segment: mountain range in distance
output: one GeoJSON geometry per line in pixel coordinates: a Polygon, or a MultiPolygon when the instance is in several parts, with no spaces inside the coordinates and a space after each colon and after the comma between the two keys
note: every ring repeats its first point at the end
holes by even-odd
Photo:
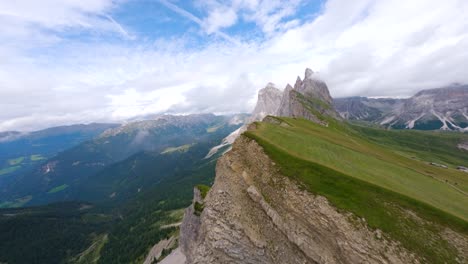
{"type": "Polygon", "coordinates": [[[464,132],[468,132],[468,85],[456,84],[440,88],[423,90],[406,99],[385,98],[349,97],[343,98],[332,98],[325,83],[314,74],[313,70],[307,69],[303,80],[298,76],[294,87],[288,84],[283,91],[275,87],[274,83],[269,83],[266,87],[260,90],[258,94],[257,104],[252,113],[249,121],[261,121],[266,115],[285,116],[300,116],[307,119],[318,121],[313,115],[309,114],[306,108],[313,108],[318,114],[326,114],[335,118],[340,118],[351,121],[360,121],[390,129],[442,130],[448,130],[464,132]],[[303,107],[304,103],[308,107],[303,107]]]}
{"type": "MultiPolygon", "coordinates": [[[[178,116],[163,115],[151,120],[136,121],[121,125],[101,125],[101,129],[89,135],[89,137],[75,138],[73,142],[67,139],[68,134],[56,132],[51,134],[44,131],[32,133],[11,141],[0,143],[0,148],[10,155],[6,164],[7,168],[24,166],[27,160],[23,158],[30,154],[26,150],[41,154],[40,163],[16,173],[4,173],[4,180],[0,188],[0,198],[4,206],[15,205],[22,205],[45,204],[56,201],[83,200],[94,202],[120,200],[128,191],[136,192],[150,186],[158,181],[155,177],[145,178],[145,173],[140,173],[140,177],[130,177],[138,172],[138,165],[144,166],[145,160],[150,161],[162,156],[167,157],[174,153],[183,152],[209,144],[214,145],[240,125],[239,120],[242,120],[242,115],[230,116],[217,116],[210,114],[178,116]],[[48,152],[35,152],[34,141],[30,138],[37,138],[37,134],[48,135],[44,137],[38,137],[44,145],[48,147],[48,152]],[[55,139],[55,135],[59,135],[62,141],[68,142],[69,148],[64,149],[60,146],[47,144],[47,140],[55,139]],[[21,144],[26,151],[15,153],[7,152],[15,146],[21,144]],[[13,160],[17,160],[16,164],[7,164],[13,160]],[[118,169],[124,167],[123,172],[119,174],[118,169]]],[[[68,128],[75,135],[81,135],[78,131],[68,128]]],[[[50,131],[59,131],[65,128],[55,128],[50,131]]],[[[163,167],[158,170],[164,172],[163,167]]]]}
{"type": "Polygon", "coordinates": [[[367,121],[387,128],[402,129],[435,130],[448,130],[468,132],[468,85],[452,85],[450,86],[441,88],[424,90],[420,91],[410,98],[404,99],[354,97],[346,98],[339,98],[334,100],[334,105],[342,117],[351,120],[367,121]]]}
{"type": "Polygon", "coordinates": [[[174,256],[184,255],[187,263],[466,263],[468,239],[467,232],[468,207],[466,165],[467,167],[467,133],[436,131],[415,131],[419,129],[430,130],[419,123],[444,112],[446,126],[433,129],[465,131],[462,122],[455,123],[455,116],[464,114],[466,87],[453,87],[423,91],[408,100],[368,100],[379,105],[374,107],[377,116],[366,123],[358,122],[340,110],[330,95],[327,85],[308,68],[303,79],[298,77],[294,86],[289,85],[282,91],[269,84],[259,92],[257,104],[250,118],[251,123],[243,126],[224,139],[222,144],[212,149],[210,153],[216,153],[217,148],[233,142],[232,149],[220,157],[217,163],[215,180],[211,188],[204,186],[194,187],[193,204],[186,209],[180,229],[179,248],[173,251],[174,256]],[[409,129],[383,129],[378,120],[385,117],[398,102],[413,110],[392,119],[405,123],[407,127],[397,126],[391,120],[388,128],[413,128],[409,129]]]}
{"type": "Polygon", "coordinates": [[[386,98],[350,97],[342,98],[332,98],[325,82],[318,77],[311,69],[306,68],[303,80],[299,75],[294,86],[288,84],[282,91],[271,82],[259,90],[256,105],[246,123],[227,137],[221,143],[209,151],[208,157],[217,153],[219,148],[231,145],[239,135],[246,131],[249,123],[261,120],[268,115],[304,118],[316,122],[323,123],[317,116],[327,115],[337,119],[343,119],[352,122],[359,122],[390,129],[444,130],[468,132],[468,85],[461,85],[457,84],[442,88],[423,90],[412,97],[406,99],[386,98]]]}
{"type": "MultiPolygon", "coordinates": [[[[176,242],[184,208],[189,204],[192,187],[198,184],[213,185],[217,160],[230,150],[232,142],[241,137],[237,148],[227,154],[245,164],[248,171],[260,171],[264,168],[253,162],[256,153],[266,158],[258,148],[250,154],[245,135],[275,142],[269,150],[288,150],[280,155],[285,159],[303,164],[291,157],[289,151],[296,156],[325,164],[322,169],[342,178],[336,172],[362,177],[372,176],[371,182],[391,191],[403,188],[412,197],[412,192],[398,181],[387,184],[379,175],[399,176],[403,172],[424,183],[424,188],[412,198],[429,203],[452,214],[464,217],[463,203],[459,191],[465,192],[465,172],[457,167],[466,167],[466,152],[468,141],[465,133],[439,133],[412,131],[395,132],[389,129],[438,130],[466,131],[467,86],[459,85],[423,91],[408,99],[378,99],[359,97],[333,99],[325,82],[310,69],[306,69],[304,76],[281,91],[271,83],[259,91],[257,103],[252,113],[226,116],[199,114],[182,116],[162,115],[150,115],[129,120],[123,124],[95,124],[58,127],[30,133],[10,132],[0,133],[1,172],[0,177],[0,208],[0,223],[3,228],[0,246],[0,261],[24,263],[35,263],[35,254],[45,263],[61,263],[65,260],[75,263],[108,263],[139,263],[152,258],[160,260],[172,247],[165,248],[158,257],[151,256],[151,248],[168,239],[176,242]],[[451,208],[446,197],[441,204],[427,193],[433,186],[441,198],[445,191],[458,200],[451,208]],[[21,246],[28,246],[33,253],[26,258],[22,257],[21,246]],[[79,235],[79,240],[67,244],[67,236],[79,235]],[[382,164],[391,169],[374,173],[382,164]],[[371,160],[368,166],[361,166],[361,160],[371,160]],[[406,170],[413,164],[417,168],[417,172],[406,170]],[[60,228],[65,228],[67,232],[61,235],[60,228]],[[32,240],[22,239],[33,234],[32,240]],[[354,160],[344,165],[343,160],[354,160]],[[308,153],[320,149],[321,153],[308,153]],[[341,170],[348,165],[349,171],[341,170]],[[381,154],[384,160],[376,159],[381,154]]],[[[245,203],[253,207],[248,217],[263,215],[247,196],[239,200],[225,200],[223,188],[218,187],[212,197],[216,197],[216,203],[230,204],[245,203]]],[[[292,251],[282,256],[290,260],[309,254],[287,239],[283,241],[292,251]]],[[[335,194],[322,182],[325,196],[343,199],[344,209],[360,214],[346,203],[346,191],[335,194]]],[[[228,186],[237,186],[235,167],[224,158],[223,167],[233,166],[233,171],[221,170],[221,178],[231,173],[235,178],[224,178],[228,186]]],[[[253,256],[257,251],[255,247],[236,245],[232,247],[244,251],[245,256],[253,256]]],[[[395,239],[422,242],[421,237],[393,234],[395,239]]],[[[276,190],[267,185],[257,185],[279,202],[276,190]]],[[[211,230],[217,230],[216,222],[232,221],[218,214],[214,226],[204,223],[211,230]]],[[[224,235],[218,239],[228,239],[234,231],[221,225],[224,235]]],[[[214,239],[190,243],[207,243],[203,248],[209,251],[214,239]]],[[[452,259],[455,254],[452,246],[442,245],[452,259]]],[[[258,257],[266,261],[277,253],[273,251],[258,257]]],[[[445,258],[440,253],[426,253],[428,258],[445,258]]],[[[207,202],[208,211],[218,210],[214,203],[207,202]]],[[[197,252],[188,252],[186,247],[185,253],[188,258],[197,257],[197,252]]],[[[227,214],[238,215],[229,207],[222,207],[227,214]]],[[[326,228],[318,230],[325,237],[331,237],[326,228]]],[[[268,163],[289,166],[280,159],[268,163]]],[[[324,243],[326,247],[341,249],[339,245],[324,243]]],[[[196,213],[203,217],[203,207],[198,206],[196,213]]],[[[273,225],[268,218],[263,218],[266,227],[273,225]]],[[[248,218],[242,218],[241,226],[252,221],[248,218]]],[[[438,235],[428,228],[427,237],[438,235]]],[[[197,186],[206,193],[209,186],[197,186]]],[[[398,215],[391,215],[397,222],[401,220],[398,215]]],[[[369,215],[365,217],[380,217],[384,215],[369,215]]],[[[246,230],[252,230],[249,225],[244,225],[246,230]]],[[[377,226],[387,232],[386,226],[377,226]]],[[[310,175],[303,175],[306,182],[310,175]]],[[[260,145],[269,146],[260,140],[260,145]]],[[[384,201],[386,195],[378,197],[384,201]]],[[[283,204],[287,210],[294,210],[283,204]]]]}
{"type": "MultiPolygon", "coordinates": [[[[468,85],[454,85],[443,88],[424,90],[407,99],[354,97],[333,99],[329,93],[327,85],[310,69],[306,69],[303,80],[298,76],[294,86],[288,84],[282,92],[271,83],[259,91],[257,103],[251,115],[236,115],[228,121],[224,116],[222,121],[210,115],[173,116],[169,115],[152,115],[133,119],[124,124],[98,124],[63,126],[27,133],[9,131],[0,133],[0,198],[4,206],[22,205],[36,201],[40,204],[56,201],[72,199],[81,197],[70,193],[73,188],[68,188],[99,172],[109,165],[120,162],[140,152],[156,153],[193,147],[196,142],[205,140],[210,133],[230,127],[241,126],[223,139],[222,143],[211,149],[206,157],[211,157],[220,149],[227,150],[237,137],[246,130],[249,123],[262,120],[266,115],[301,117],[318,123],[327,124],[319,117],[324,115],[339,119],[363,122],[391,129],[439,130],[468,131],[468,85]],[[31,192],[37,195],[39,188],[43,198],[31,198],[31,192]],[[65,172],[69,178],[74,178],[72,185],[70,180],[62,180],[65,172]]],[[[113,196],[111,191],[107,196],[113,196]]]]}

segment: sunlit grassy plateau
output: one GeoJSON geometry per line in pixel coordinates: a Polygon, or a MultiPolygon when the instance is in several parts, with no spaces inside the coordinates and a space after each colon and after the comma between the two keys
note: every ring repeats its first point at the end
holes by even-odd
{"type": "Polygon", "coordinates": [[[467,135],[459,133],[426,132],[408,131],[391,131],[353,125],[330,120],[328,128],[302,119],[278,118],[283,125],[262,122],[256,124],[256,130],[247,131],[244,135],[258,142],[279,167],[281,173],[298,181],[304,188],[313,193],[325,196],[338,209],[353,213],[355,217],[365,218],[370,227],[381,229],[388,237],[398,241],[405,247],[423,258],[430,263],[454,263],[459,251],[449,243],[443,234],[447,228],[468,236],[468,174],[457,170],[458,165],[468,166],[468,152],[457,149],[457,144],[468,139],[467,135]],[[430,162],[444,163],[449,169],[432,166],[430,162]]]}

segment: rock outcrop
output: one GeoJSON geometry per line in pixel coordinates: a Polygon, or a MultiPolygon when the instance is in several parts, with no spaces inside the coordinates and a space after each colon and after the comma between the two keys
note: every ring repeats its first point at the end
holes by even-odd
{"type": "Polygon", "coordinates": [[[460,150],[464,150],[468,151],[468,142],[461,142],[463,143],[459,143],[457,146],[460,150]]]}
{"type": "Polygon", "coordinates": [[[420,91],[410,98],[404,99],[376,99],[361,97],[343,98],[334,100],[334,104],[343,118],[354,120],[363,120],[382,125],[390,128],[407,129],[434,130],[452,130],[466,132],[468,131],[468,85],[454,85],[446,87],[420,91]]]}
{"type": "Polygon", "coordinates": [[[282,92],[271,83],[268,83],[267,86],[259,91],[258,96],[257,103],[250,117],[244,125],[222,140],[220,145],[216,146],[210,150],[206,157],[209,158],[219,152],[219,150],[230,145],[245,131],[250,123],[263,120],[263,118],[269,115],[299,118],[303,118],[322,125],[327,125],[327,123],[323,118],[324,116],[338,119],[342,119],[334,107],[332,98],[325,82],[319,79],[311,69],[307,68],[305,71],[304,80],[298,77],[293,88],[289,83],[282,92]]]}
{"type": "Polygon", "coordinates": [[[197,245],[196,241],[197,241],[199,236],[201,223],[200,220],[200,215],[196,211],[196,204],[203,205],[203,199],[200,192],[198,188],[194,187],[194,196],[193,200],[192,205],[187,208],[184,213],[184,218],[182,223],[180,227],[180,233],[179,246],[182,252],[186,257],[187,264],[193,261],[191,257],[196,249],[197,245]]]}
{"type": "Polygon", "coordinates": [[[259,91],[258,96],[257,103],[251,115],[250,119],[248,123],[261,120],[268,115],[272,115],[276,114],[280,105],[283,94],[282,91],[275,87],[274,83],[268,83],[267,86],[259,91]]]}
{"type": "Polygon", "coordinates": [[[273,83],[269,83],[259,91],[256,105],[251,115],[247,120],[244,125],[239,128],[222,140],[221,144],[218,145],[212,148],[206,156],[206,158],[210,158],[217,153],[222,149],[229,146],[237,139],[239,135],[246,131],[249,124],[256,121],[261,121],[265,117],[269,115],[276,115],[277,112],[280,105],[283,94],[273,83]]]}
{"type": "Polygon", "coordinates": [[[359,120],[371,122],[380,122],[384,121],[385,117],[399,111],[399,110],[403,105],[406,99],[380,98],[352,97],[346,98],[335,98],[333,103],[334,103],[335,108],[344,119],[351,120],[359,120]]]}
{"type": "Polygon", "coordinates": [[[204,208],[199,218],[194,213],[193,204],[185,213],[184,222],[181,228],[181,247],[187,258],[187,264],[196,263],[256,263],[389,263],[419,263],[418,259],[395,242],[391,241],[378,230],[369,230],[365,221],[354,216],[337,210],[323,197],[312,194],[302,189],[294,182],[281,174],[275,165],[256,142],[241,135],[235,142],[232,150],[219,159],[216,169],[216,181],[204,201],[200,201],[199,194],[195,193],[195,201],[203,202],[204,208]]]}
{"type": "Polygon", "coordinates": [[[317,78],[311,69],[306,69],[304,79],[303,81],[298,76],[294,88],[288,84],[284,91],[280,106],[276,115],[279,116],[304,118],[323,125],[326,125],[326,121],[323,120],[323,116],[332,117],[336,119],[340,118],[338,113],[335,110],[333,106],[333,100],[329,92],[327,85],[321,80],[317,78]]]}
{"type": "Polygon", "coordinates": [[[161,257],[164,250],[170,250],[177,242],[175,237],[169,237],[171,238],[160,240],[157,244],[153,246],[146,258],[143,264],[151,264],[158,260],[161,257]]]}

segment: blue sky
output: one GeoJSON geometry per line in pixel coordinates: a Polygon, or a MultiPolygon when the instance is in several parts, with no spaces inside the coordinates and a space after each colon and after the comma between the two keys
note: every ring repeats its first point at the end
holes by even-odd
{"type": "Polygon", "coordinates": [[[18,0],[14,1],[0,1],[0,118],[0,130],[31,130],[61,124],[120,121],[139,115],[158,113],[182,114],[207,112],[220,113],[249,112],[254,106],[257,91],[272,81],[281,89],[301,75],[306,67],[314,68],[318,77],[326,81],[333,97],[354,96],[409,96],[421,89],[443,86],[454,82],[468,83],[468,76],[465,70],[468,66],[468,2],[463,0],[415,0],[404,4],[399,0],[309,0],[204,0],[189,1],[173,0],[18,0]]]}

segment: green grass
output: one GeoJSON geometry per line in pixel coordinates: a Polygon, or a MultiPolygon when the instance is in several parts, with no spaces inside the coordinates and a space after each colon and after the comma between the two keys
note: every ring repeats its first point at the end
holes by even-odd
{"type": "Polygon", "coordinates": [[[194,214],[198,216],[200,216],[204,209],[204,204],[196,202],[194,204],[194,214]]]}
{"type": "Polygon", "coordinates": [[[24,157],[17,157],[19,158],[10,159],[9,158],[8,163],[10,166],[14,166],[19,165],[24,161],[24,157]]]}
{"type": "Polygon", "coordinates": [[[212,133],[216,132],[216,131],[224,126],[224,124],[221,124],[217,125],[210,127],[206,129],[207,133],[212,133]]]}
{"type": "Polygon", "coordinates": [[[196,187],[200,192],[203,199],[205,199],[206,195],[207,195],[211,187],[210,187],[206,185],[199,184],[199,185],[196,186],[196,187]]]}
{"type": "Polygon", "coordinates": [[[52,194],[60,192],[68,188],[70,186],[66,184],[62,184],[64,185],[57,186],[53,188],[46,193],[51,194],[52,194]]]}
{"type": "Polygon", "coordinates": [[[2,176],[13,172],[21,168],[21,166],[10,166],[12,167],[8,167],[6,168],[0,169],[0,176],[2,176]]]}
{"type": "Polygon", "coordinates": [[[35,155],[31,155],[30,158],[31,161],[36,161],[45,160],[46,158],[39,154],[33,154],[35,155]]]}
{"type": "Polygon", "coordinates": [[[450,165],[464,165],[468,166],[468,151],[462,151],[456,146],[463,141],[468,141],[468,135],[457,132],[450,132],[436,131],[432,132],[411,130],[384,130],[354,125],[353,129],[373,142],[383,146],[389,146],[394,149],[398,149],[407,153],[420,157],[421,159],[443,163],[447,163],[450,165]]]}
{"type": "Polygon", "coordinates": [[[163,154],[167,154],[175,152],[180,152],[184,153],[188,151],[193,145],[194,144],[188,144],[184,145],[176,147],[170,147],[165,149],[160,153],[163,154]]]}
{"type": "Polygon", "coordinates": [[[414,140],[417,147],[407,147],[412,151],[408,153],[406,145],[402,143],[406,137],[405,130],[397,139],[391,132],[360,127],[358,128],[331,121],[328,128],[305,120],[281,118],[292,127],[286,127],[265,123],[257,123],[257,129],[244,134],[257,141],[265,151],[279,166],[282,173],[298,181],[310,192],[324,196],[339,209],[351,212],[358,217],[364,217],[371,228],[380,228],[392,238],[401,242],[404,246],[432,263],[454,262],[457,255],[457,250],[441,237],[440,232],[445,225],[457,231],[468,234],[468,197],[461,192],[467,191],[468,184],[466,175],[454,169],[442,169],[428,165],[424,159],[445,160],[448,165],[456,165],[466,154],[451,147],[449,151],[458,151],[451,159],[449,153],[437,152],[437,145],[447,141],[447,137],[454,137],[460,139],[463,135],[428,134],[428,138],[408,133],[409,141],[414,140]],[[415,212],[423,221],[410,217],[407,210],[415,212]],[[449,182],[457,183],[456,188],[449,182]],[[431,144],[431,147],[420,147],[431,144]],[[368,136],[373,133],[378,135],[368,136]]]}
{"type": "Polygon", "coordinates": [[[17,199],[13,201],[7,201],[0,203],[0,208],[16,208],[21,207],[27,203],[32,199],[32,196],[26,196],[17,199]]]}

